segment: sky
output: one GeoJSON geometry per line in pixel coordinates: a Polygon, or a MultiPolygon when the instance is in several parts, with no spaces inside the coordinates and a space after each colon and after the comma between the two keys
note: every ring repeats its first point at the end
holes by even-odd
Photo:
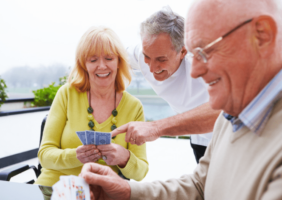
{"type": "Polygon", "coordinates": [[[27,66],[34,67],[47,66],[55,64],[62,64],[73,68],[76,48],[81,36],[92,26],[105,26],[111,28],[117,33],[125,47],[140,43],[139,28],[140,23],[150,16],[150,15],[159,10],[163,7],[169,5],[173,11],[185,17],[193,0],[74,0],[50,0],[46,1],[40,0],[0,0],[0,75],[6,71],[14,67],[27,66]]]}

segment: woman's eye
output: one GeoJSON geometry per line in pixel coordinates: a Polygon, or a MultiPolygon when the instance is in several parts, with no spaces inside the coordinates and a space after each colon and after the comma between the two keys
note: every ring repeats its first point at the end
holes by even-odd
{"type": "Polygon", "coordinates": [[[106,58],[106,60],[112,60],[112,58],[106,58]]]}
{"type": "Polygon", "coordinates": [[[95,59],[89,61],[93,62],[98,61],[95,59]]]}

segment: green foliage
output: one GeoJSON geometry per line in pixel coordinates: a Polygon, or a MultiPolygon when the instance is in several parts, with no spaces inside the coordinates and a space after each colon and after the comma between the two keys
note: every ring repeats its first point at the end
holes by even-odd
{"type": "Polygon", "coordinates": [[[61,86],[67,83],[68,75],[66,75],[64,76],[59,78],[59,85],[61,85],[61,86]]]}
{"type": "Polygon", "coordinates": [[[177,137],[173,136],[161,136],[161,138],[174,138],[175,139],[177,137]]]}
{"type": "MultiPolygon", "coordinates": [[[[178,136],[178,139],[190,139],[190,136],[178,136]]],[[[161,136],[161,138],[171,138],[176,139],[176,137],[174,136],[161,136]]]]}
{"type": "Polygon", "coordinates": [[[55,82],[54,82],[47,87],[44,87],[44,88],[32,91],[34,93],[34,97],[35,99],[32,105],[33,106],[50,106],[52,103],[58,90],[61,86],[62,85],[55,86],[55,82]]]}
{"type": "Polygon", "coordinates": [[[178,136],[178,139],[190,139],[190,136],[178,136]]]}
{"type": "Polygon", "coordinates": [[[0,108],[6,99],[7,98],[8,98],[7,94],[6,94],[5,90],[7,87],[6,83],[5,82],[3,78],[2,80],[0,76],[0,108]]]}
{"type": "Polygon", "coordinates": [[[35,100],[31,104],[32,107],[37,106],[51,106],[52,103],[59,88],[67,82],[67,79],[68,75],[66,75],[64,76],[59,78],[59,85],[57,86],[55,86],[55,82],[54,82],[47,87],[44,87],[44,88],[32,91],[34,94],[34,98],[35,100]]]}

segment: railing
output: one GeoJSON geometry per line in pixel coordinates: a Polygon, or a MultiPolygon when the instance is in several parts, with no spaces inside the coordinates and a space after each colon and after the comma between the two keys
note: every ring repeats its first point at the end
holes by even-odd
{"type": "Polygon", "coordinates": [[[35,112],[46,111],[50,109],[50,106],[45,106],[47,107],[42,107],[26,108],[18,110],[8,111],[0,111],[0,117],[5,116],[12,115],[21,114],[35,112]]]}
{"type": "Polygon", "coordinates": [[[21,102],[34,101],[34,98],[18,98],[16,99],[8,99],[5,101],[4,102],[4,103],[8,103],[21,102]]]}
{"type": "MultiPolygon", "coordinates": [[[[50,109],[50,106],[47,106],[43,107],[38,107],[28,108],[18,109],[14,110],[0,111],[0,117],[3,116],[13,115],[20,114],[35,112],[46,111],[50,109]]],[[[17,99],[7,99],[4,103],[4,104],[17,103],[22,102],[22,103],[26,102],[30,102],[34,101],[34,98],[19,98],[17,99]]]]}
{"type": "MultiPolygon", "coordinates": [[[[34,98],[20,98],[18,99],[7,99],[2,106],[4,105],[6,106],[6,110],[4,110],[0,111],[0,117],[6,117],[4,116],[14,115],[37,112],[46,111],[50,110],[50,106],[40,107],[27,108],[23,108],[25,102],[30,102],[34,101],[34,98]]],[[[6,167],[23,161],[37,157],[38,147],[36,148],[33,147],[32,149],[23,152],[15,153],[15,154],[0,158],[0,168],[6,167]]],[[[38,127],[38,138],[40,135],[40,130],[38,127]]],[[[40,127],[40,124],[36,125],[40,127]]]]}

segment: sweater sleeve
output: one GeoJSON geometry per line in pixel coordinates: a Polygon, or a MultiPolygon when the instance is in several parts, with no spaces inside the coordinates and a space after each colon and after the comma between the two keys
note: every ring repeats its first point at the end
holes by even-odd
{"type": "MultiPolygon", "coordinates": [[[[194,173],[189,175],[184,175],[178,179],[170,179],[166,181],[155,181],[150,183],[146,183],[128,182],[131,188],[131,200],[148,199],[164,200],[168,199],[173,200],[182,199],[193,200],[204,199],[204,192],[206,180],[207,175],[211,158],[212,158],[212,154],[215,144],[218,139],[218,134],[214,134],[212,139],[206,150],[205,155],[201,158],[199,163],[195,169],[194,173]]],[[[222,125],[218,117],[216,124],[221,128],[222,125]]]]}
{"type": "Polygon", "coordinates": [[[211,149],[209,144],[205,156],[200,160],[200,164],[196,168],[192,175],[184,175],[178,179],[170,179],[166,181],[155,181],[150,183],[146,183],[128,182],[131,188],[131,199],[134,200],[148,199],[157,200],[162,200],[171,199],[169,200],[185,199],[189,200],[204,199],[204,192],[205,182],[207,174],[210,159],[211,149]]]}
{"type": "Polygon", "coordinates": [[[282,199],[282,166],[280,163],[280,166],[276,168],[272,174],[271,180],[270,180],[266,190],[265,191],[261,199],[263,200],[274,199],[282,199]]]}
{"type": "Polygon", "coordinates": [[[45,126],[42,140],[40,149],[38,153],[38,157],[42,167],[55,170],[68,169],[78,167],[83,165],[76,157],[76,148],[65,149],[61,149],[61,142],[62,134],[64,130],[67,119],[67,108],[68,94],[67,85],[64,85],[59,89],[53,102],[45,126]]]}
{"type": "MultiPolygon", "coordinates": [[[[149,165],[147,160],[146,149],[146,143],[142,145],[139,146],[128,143],[128,149],[130,152],[130,157],[125,167],[124,168],[120,168],[118,167],[124,176],[128,178],[133,179],[137,181],[141,181],[147,174],[149,169],[149,165]]],[[[144,114],[142,105],[140,103],[140,107],[138,111],[136,116],[135,121],[144,121],[144,114]]]]}

